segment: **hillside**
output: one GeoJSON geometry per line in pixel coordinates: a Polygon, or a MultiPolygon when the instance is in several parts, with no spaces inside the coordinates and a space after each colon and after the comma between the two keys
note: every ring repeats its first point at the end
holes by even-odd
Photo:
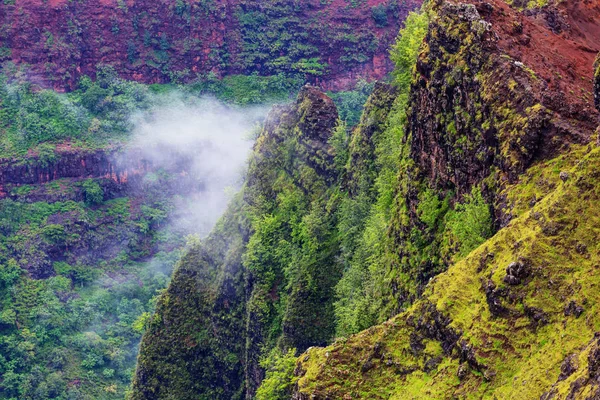
{"type": "Polygon", "coordinates": [[[390,54],[395,66],[392,85],[377,84],[355,129],[348,133],[332,101],[313,87],[305,87],[294,104],[272,110],[255,145],[244,187],[214,232],[181,260],[144,337],[131,399],[190,398],[322,399],[425,398],[594,398],[595,384],[596,281],[597,165],[598,92],[599,76],[594,61],[600,50],[600,6],[591,1],[523,2],[471,2],[429,1],[419,14],[410,15],[390,54]]]}
{"type": "Polygon", "coordinates": [[[153,93],[144,85],[124,81],[111,74],[74,93],[60,94],[18,80],[1,86],[0,123],[1,148],[0,171],[0,399],[123,399],[131,381],[145,322],[153,313],[158,295],[167,286],[174,266],[186,247],[208,233],[222,212],[228,199],[225,188],[236,183],[250,145],[244,138],[263,114],[263,108],[248,109],[236,108],[185,92],[153,93]],[[229,169],[220,165],[221,157],[227,157],[229,169]]]}
{"type": "Polygon", "coordinates": [[[0,400],[166,400],[451,399],[600,399],[599,239],[600,209],[600,2],[593,0],[168,0],[156,2],[145,0],[4,0],[0,7],[0,400]]]}
{"type": "Polygon", "coordinates": [[[74,88],[82,75],[93,76],[99,65],[112,65],[122,78],[148,83],[185,82],[233,74],[296,75],[321,83],[326,90],[341,90],[351,88],[358,79],[381,79],[392,69],[386,54],[408,12],[420,7],[422,0],[373,0],[297,1],[275,0],[264,1],[228,0],[177,1],[111,0],[101,2],[56,0],[6,0],[0,8],[0,61],[10,60],[18,64],[28,64],[37,78],[48,82],[56,88],[74,88]]]}
{"type": "MultiPolygon", "coordinates": [[[[420,2],[375,1],[253,2],[237,1],[161,2],[7,1],[0,5],[0,399],[123,399],[134,374],[141,336],[148,326],[162,291],[168,286],[175,263],[187,252],[193,252],[224,210],[239,179],[256,126],[274,103],[290,101],[307,80],[327,89],[352,89],[331,94],[337,106],[329,98],[331,128],[339,117],[355,126],[362,106],[375,84],[372,80],[385,77],[391,68],[387,50],[408,12],[419,6],[420,2]]],[[[232,354],[240,355],[240,337],[234,334],[210,369],[217,393],[241,391],[240,367],[232,364],[232,354]]],[[[245,317],[229,311],[239,305],[235,293],[246,284],[235,276],[215,289],[224,308],[216,314],[227,322],[225,334],[244,330],[245,317]]],[[[261,351],[255,350],[254,390],[262,381],[261,351]]],[[[331,327],[319,344],[328,344],[331,327]]],[[[223,242],[233,240],[230,228],[223,242]]]]}

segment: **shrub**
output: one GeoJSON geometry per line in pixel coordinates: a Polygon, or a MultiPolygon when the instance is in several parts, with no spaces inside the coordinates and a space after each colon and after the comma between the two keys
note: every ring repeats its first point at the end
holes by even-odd
{"type": "Polygon", "coordinates": [[[372,13],[372,17],[378,27],[384,27],[388,25],[388,17],[387,12],[388,10],[386,5],[382,4],[375,6],[371,9],[372,13]]]}
{"type": "Polygon", "coordinates": [[[37,146],[38,159],[41,166],[46,167],[56,161],[58,157],[55,152],[55,146],[49,143],[43,143],[37,146]]]}
{"type": "Polygon", "coordinates": [[[292,393],[291,392],[298,378],[294,377],[294,371],[296,364],[296,356],[295,358],[296,349],[290,349],[287,353],[283,353],[276,349],[265,359],[261,361],[261,366],[266,369],[266,376],[256,394],[256,400],[280,400],[289,399],[292,393]]]}
{"type": "Polygon", "coordinates": [[[458,256],[465,256],[481,244],[492,235],[493,229],[490,209],[481,192],[478,188],[473,188],[471,193],[465,197],[464,203],[458,204],[453,212],[449,213],[448,220],[448,226],[459,248],[458,256]]]}
{"type": "Polygon", "coordinates": [[[61,225],[57,224],[51,224],[46,226],[42,230],[43,234],[50,242],[54,243],[58,243],[62,241],[66,238],[65,228],[61,225]]]}
{"type": "Polygon", "coordinates": [[[103,201],[104,193],[102,187],[95,181],[91,179],[83,181],[82,186],[86,203],[90,205],[99,204],[103,201]]]}
{"type": "Polygon", "coordinates": [[[405,22],[405,26],[400,32],[396,42],[391,49],[390,58],[396,64],[393,73],[396,85],[406,89],[410,84],[413,70],[415,67],[415,62],[419,53],[421,45],[428,29],[429,19],[427,12],[419,13],[413,13],[409,14],[405,22]]]}
{"type": "Polygon", "coordinates": [[[15,260],[11,259],[5,264],[0,264],[0,287],[10,287],[18,280],[22,273],[22,270],[15,260]]]}

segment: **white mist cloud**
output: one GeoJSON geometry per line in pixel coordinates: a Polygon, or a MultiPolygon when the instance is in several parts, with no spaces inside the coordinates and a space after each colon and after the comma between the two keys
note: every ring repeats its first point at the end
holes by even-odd
{"type": "Polygon", "coordinates": [[[241,108],[227,106],[211,98],[196,98],[176,93],[158,97],[150,110],[136,115],[133,119],[134,126],[132,147],[142,150],[144,158],[151,161],[154,169],[163,167],[167,169],[179,163],[185,163],[186,173],[201,183],[202,190],[188,194],[177,199],[171,221],[186,231],[190,231],[206,236],[225,209],[232,193],[240,186],[247,159],[252,145],[251,132],[268,111],[267,107],[251,107],[241,108]]]}

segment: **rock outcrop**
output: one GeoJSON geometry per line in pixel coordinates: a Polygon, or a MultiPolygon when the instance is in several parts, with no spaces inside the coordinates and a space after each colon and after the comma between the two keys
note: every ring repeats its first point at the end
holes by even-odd
{"type": "Polygon", "coordinates": [[[307,218],[323,218],[315,224],[325,223],[333,217],[333,211],[327,209],[328,189],[337,178],[337,171],[332,167],[333,149],[329,143],[338,119],[337,110],[332,100],[314,87],[306,86],[301,91],[296,102],[289,105],[276,107],[268,116],[261,134],[257,139],[244,188],[210,236],[201,243],[194,245],[179,263],[169,288],[160,298],[155,315],[143,339],[133,389],[132,399],[193,398],[232,399],[252,398],[264,377],[264,367],[259,362],[279,344],[302,351],[311,346],[327,344],[334,334],[334,318],[332,314],[333,288],[342,272],[333,261],[335,249],[326,233],[313,246],[333,247],[319,266],[303,263],[304,254],[298,248],[306,239],[298,240],[290,230],[288,213],[297,212],[307,218]],[[298,260],[276,250],[285,241],[289,244],[288,252],[297,251],[298,260]],[[279,240],[274,242],[259,239],[275,227],[279,240]]]}
{"type": "Polygon", "coordinates": [[[599,54],[594,65],[594,100],[596,104],[596,108],[600,111],[600,56],[599,54]]]}
{"type": "MultiPolygon", "coordinates": [[[[173,157],[156,158],[151,149],[131,148],[109,148],[93,150],[70,148],[58,148],[50,154],[42,155],[33,153],[17,161],[13,159],[0,159],[0,198],[14,197],[13,193],[23,186],[33,186],[26,197],[31,201],[52,201],[52,196],[44,194],[43,186],[54,181],[65,180],[73,182],[89,179],[99,180],[105,188],[106,199],[125,194],[139,192],[143,187],[145,175],[160,168],[176,177],[169,185],[171,192],[187,193],[202,189],[202,183],[197,181],[193,172],[193,161],[189,154],[180,153],[175,150],[168,150],[173,157]]],[[[82,193],[73,192],[71,200],[82,200],[82,193]]],[[[21,192],[20,199],[24,199],[21,192]]]]}

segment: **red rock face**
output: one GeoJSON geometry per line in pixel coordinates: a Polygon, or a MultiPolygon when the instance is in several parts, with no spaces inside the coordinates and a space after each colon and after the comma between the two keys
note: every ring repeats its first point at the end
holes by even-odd
{"type": "MultiPolygon", "coordinates": [[[[193,161],[188,155],[172,150],[166,150],[172,155],[164,160],[156,160],[149,149],[133,148],[129,149],[113,148],[98,150],[64,149],[58,148],[56,160],[44,161],[32,154],[18,164],[14,159],[0,159],[0,199],[10,197],[10,189],[25,185],[41,185],[54,181],[66,178],[73,181],[77,181],[91,178],[104,181],[110,187],[112,191],[121,193],[129,191],[135,193],[142,188],[144,175],[159,169],[169,172],[174,178],[172,184],[178,185],[176,192],[185,192],[184,187],[189,187],[189,190],[198,190],[197,177],[194,172],[193,161]]],[[[42,196],[41,201],[49,200],[42,196]]]]}
{"type": "MultiPolygon", "coordinates": [[[[545,106],[567,118],[592,122],[596,113],[593,107],[592,83],[594,59],[600,50],[600,2],[591,0],[565,0],[541,9],[520,12],[510,7],[502,0],[491,0],[487,2],[493,7],[487,13],[481,2],[470,0],[480,11],[482,17],[492,23],[493,28],[499,38],[498,45],[500,52],[506,53],[532,70],[535,74],[546,86],[542,101],[545,106]]],[[[595,122],[586,127],[592,130],[595,122]]]]}
{"type": "Polygon", "coordinates": [[[297,35],[297,42],[311,48],[298,57],[316,57],[329,65],[324,74],[318,77],[310,75],[309,80],[326,89],[343,89],[352,85],[358,78],[380,79],[392,68],[386,53],[408,12],[419,7],[423,0],[374,0],[364,1],[336,0],[325,2],[320,0],[294,1],[205,0],[193,2],[186,0],[103,0],[99,1],[35,0],[14,0],[15,4],[3,4],[0,10],[0,61],[10,60],[19,64],[30,64],[31,76],[59,90],[73,88],[81,74],[93,75],[99,64],[113,65],[122,77],[148,83],[162,83],[175,80],[190,81],[203,74],[213,73],[219,76],[238,73],[270,74],[275,72],[264,63],[274,58],[291,55],[291,60],[282,58],[282,65],[289,65],[296,61],[285,38],[287,34],[297,35]],[[269,34],[274,32],[267,47],[254,49],[254,30],[269,34]],[[374,7],[386,7],[387,23],[376,20],[374,7]],[[256,27],[248,29],[248,22],[254,22],[256,27]]]}

